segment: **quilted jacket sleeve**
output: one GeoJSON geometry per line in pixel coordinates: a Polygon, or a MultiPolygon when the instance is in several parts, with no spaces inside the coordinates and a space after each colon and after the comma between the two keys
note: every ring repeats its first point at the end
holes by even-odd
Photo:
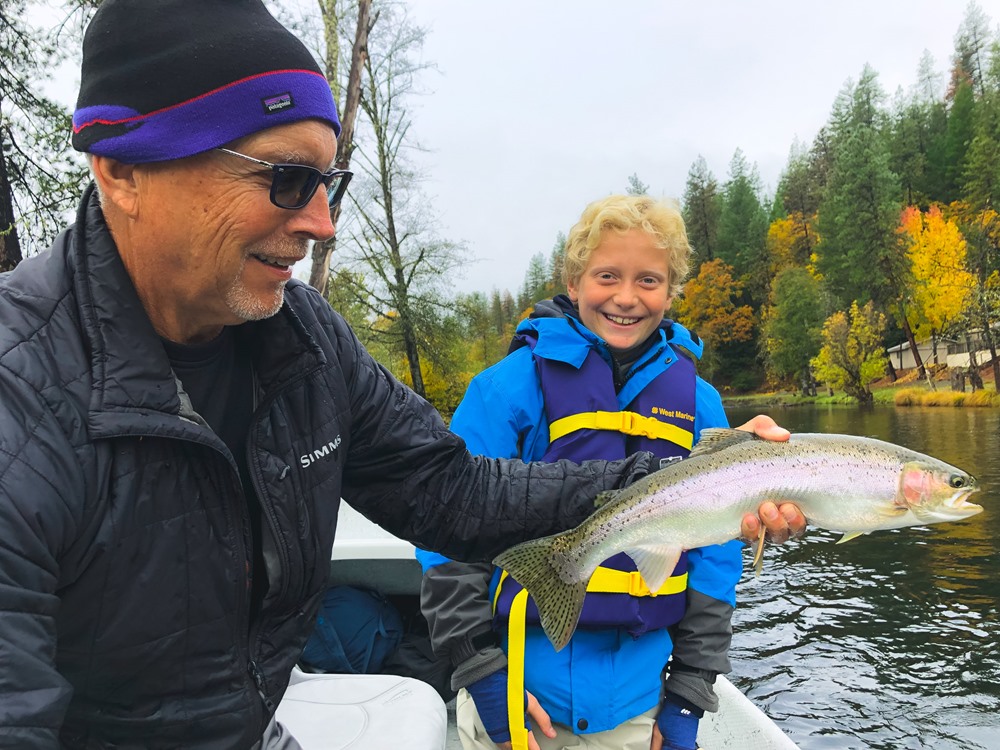
{"type": "MultiPolygon", "coordinates": [[[[493,571],[492,564],[459,562],[419,550],[417,556],[424,569],[421,587],[421,608],[427,622],[435,653],[450,660],[453,667],[452,686],[455,690],[466,686],[505,667],[508,659],[492,637],[492,608],[489,596],[489,586],[493,571]]],[[[490,456],[516,457],[522,430],[517,416],[518,412],[508,400],[512,393],[522,406],[528,398],[519,398],[514,389],[497,389],[492,374],[498,368],[511,368],[517,365],[509,359],[473,378],[451,422],[452,430],[466,438],[470,450],[490,456]]],[[[525,364],[533,369],[530,357],[525,364]]]]}
{"type": "Polygon", "coordinates": [[[74,529],[66,489],[83,485],[73,450],[42,399],[9,366],[9,361],[0,360],[0,390],[3,406],[0,410],[0,748],[49,748],[58,746],[58,733],[72,693],[69,683],[55,670],[57,591],[60,572],[56,561],[74,529]]]}
{"type": "Polygon", "coordinates": [[[375,523],[423,548],[440,552],[457,561],[488,561],[517,542],[558,532],[579,524],[593,509],[593,498],[602,491],[620,488],[649,473],[654,464],[651,454],[639,454],[621,461],[533,463],[471,455],[462,439],[448,430],[435,410],[411,390],[398,382],[369,356],[343,321],[336,316],[337,352],[351,396],[352,438],[343,485],[343,498],[375,523]]]}

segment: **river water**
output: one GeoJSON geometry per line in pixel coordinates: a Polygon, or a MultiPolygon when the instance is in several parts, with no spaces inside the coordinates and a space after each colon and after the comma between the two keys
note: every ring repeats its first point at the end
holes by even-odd
{"type": "MultiPolygon", "coordinates": [[[[986,507],[983,513],[964,521],[874,533],[840,545],[833,544],[840,535],[811,529],[805,538],[767,549],[763,573],[756,579],[748,569],[737,592],[732,681],[773,718],[803,750],[861,748],[959,750],[1000,750],[1000,410],[968,408],[904,408],[792,407],[768,412],[792,432],[835,432],[877,437],[928,453],[974,474],[985,488],[972,500],[986,507]]],[[[756,412],[728,408],[732,425],[740,424],[756,412]]]]}

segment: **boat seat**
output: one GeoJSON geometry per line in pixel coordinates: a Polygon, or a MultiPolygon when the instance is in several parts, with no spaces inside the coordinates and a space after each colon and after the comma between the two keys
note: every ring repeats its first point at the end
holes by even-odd
{"type": "Polygon", "coordinates": [[[412,678],[390,675],[307,674],[296,668],[292,674],[288,688],[276,711],[276,718],[305,750],[392,750],[403,747],[413,750],[445,750],[447,719],[445,704],[435,690],[425,683],[412,678]]]}

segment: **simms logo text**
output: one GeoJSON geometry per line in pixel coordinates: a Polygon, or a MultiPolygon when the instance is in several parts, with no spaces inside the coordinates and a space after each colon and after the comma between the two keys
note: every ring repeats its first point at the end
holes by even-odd
{"type": "Polygon", "coordinates": [[[300,456],[300,463],[303,468],[307,468],[313,463],[332,454],[338,448],[341,443],[341,437],[339,434],[334,440],[323,446],[304,455],[300,456]]]}

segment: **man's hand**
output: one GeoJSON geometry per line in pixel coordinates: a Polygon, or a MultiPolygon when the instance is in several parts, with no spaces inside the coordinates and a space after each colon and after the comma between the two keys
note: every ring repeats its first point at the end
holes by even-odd
{"type": "MultiPolygon", "coordinates": [[[[757,540],[760,536],[762,521],[766,534],[766,540],[776,543],[783,543],[790,538],[800,536],[806,531],[806,519],[797,506],[791,503],[784,503],[779,507],[773,502],[764,502],[758,510],[759,517],[752,514],[745,515],[741,525],[742,538],[749,542],[757,540]]],[[[777,425],[771,417],[764,415],[758,415],[736,429],[751,432],[764,439],[781,442],[789,439],[790,435],[789,431],[777,425]]]]}

